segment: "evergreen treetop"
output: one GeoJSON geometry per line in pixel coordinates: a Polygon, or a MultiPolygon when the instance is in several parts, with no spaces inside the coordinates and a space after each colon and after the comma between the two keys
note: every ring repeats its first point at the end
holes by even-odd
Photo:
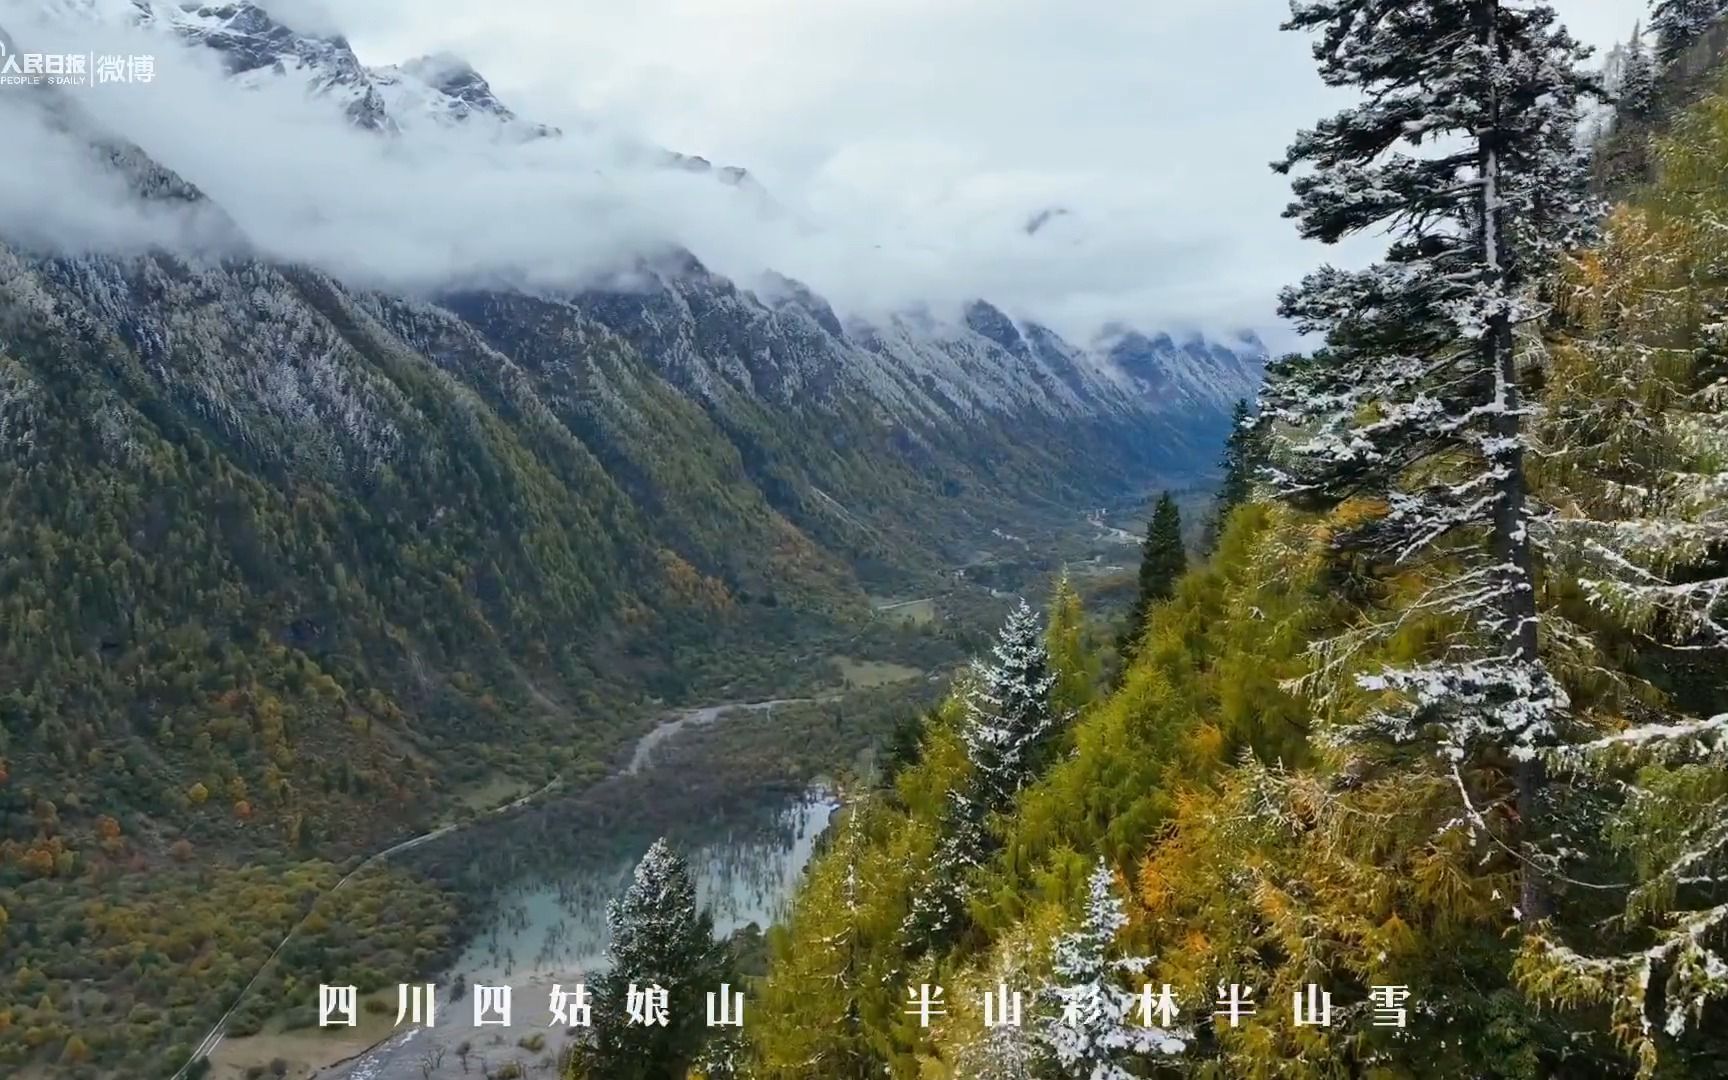
{"type": "Polygon", "coordinates": [[[1657,36],[1657,54],[1663,63],[1670,63],[1706,32],[1723,11],[1723,0],[1656,0],[1652,5],[1651,29],[1657,36]]]}
{"type": "Polygon", "coordinates": [[[968,766],[964,779],[947,793],[929,876],[913,894],[901,931],[908,950],[917,954],[952,937],[966,922],[965,902],[970,894],[970,876],[994,854],[999,842],[989,827],[990,816],[1008,810],[1021,790],[1035,778],[1059,719],[1051,703],[1057,681],[1038,616],[1022,598],[1010,612],[991,651],[994,662],[975,660],[966,686],[960,732],[968,766]]]}
{"type": "Polygon", "coordinates": [[[1129,658],[1137,652],[1151,606],[1171,598],[1175,585],[1187,567],[1187,552],[1183,541],[1180,510],[1171,494],[1167,491],[1162,493],[1154,509],[1142,544],[1137,596],[1129,621],[1120,641],[1120,651],[1129,658]]]}
{"type": "Polygon", "coordinates": [[[1264,464],[1265,450],[1265,432],[1246,400],[1238,400],[1233,407],[1231,427],[1221,461],[1222,478],[1210,519],[1206,523],[1205,550],[1209,552],[1215,549],[1230,512],[1252,499],[1257,474],[1264,464]]]}
{"type": "Polygon", "coordinates": [[[1140,976],[1150,964],[1147,960],[1119,957],[1117,939],[1128,920],[1110,867],[1101,859],[1088,879],[1088,890],[1080,925],[1054,942],[1052,964],[1055,981],[1044,994],[1055,1010],[1043,1029],[1044,1038],[1066,1074],[1100,1080],[1132,1080],[1142,1074],[1135,1064],[1150,1055],[1180,1054],[1186,1039],[1132,1014],[1140,1002],[1138,995],[1121,987],[1123,976],[1140,976]]]}
{"type": "Polygon", "coordinates": [[[1635,25],[1626,53],[1616,93],[1617,116],[1637,120],[1647,119],[1656,107],[1656,64],[1643,39],[1643,27],[1635,25]]]}
{"type": "Polygon", "coordinates": [[[656,1080],[683,1076],[705,1043],[705,994],[718,991],[727,969],[724,947],[714,940],[712,917],[698,906],[694,885],[685,862],[662,837],[642,857],[625,892],[608,906],[607,917],[611,938],[608,950],[609,966],[597,981],[593,1053],[587,1067],[590,1076],[622,1080],[656,1080]],[[652,989],[666,992],[666,1025],[632,1023],[627,1008],[632,988],[639,995],[652,989]]]}
{"type": "Polygon", "coordinates": [[[976,661],[968,694],[963,736],[973,771],[973,791],[967,798],[985,812],[1006,809],[1015,795],[1035,774],[1038,752],[1057,723],[1049,699],[1056,681],[1039,617],[1023,599],[1011,611],[991,652],[994,662],[976,661]]]}

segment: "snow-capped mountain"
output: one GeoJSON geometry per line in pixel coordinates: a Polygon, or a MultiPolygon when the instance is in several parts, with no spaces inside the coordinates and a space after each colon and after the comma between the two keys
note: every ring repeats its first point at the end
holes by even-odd
{"type": "Polygon", "coordinates": [[[205,3],[164,0],[41,0],[43,10],[57,20],[122,23],[160,31],[217,52],[238,86],[251,87],[278,80],[303,87],[307,94],[331,103],[357,128],[392,134],[424,125],[466,125],[483,128],[505,139],[524,140],[557,135],[557,128],[521,120],[498,99],[485,79],[461,58],[446,54],[421,57],[392,65],[371,67],[361,62],[344,36],[297,29],[271,15],[267,5],[249,2],[205,3]]]}
{"type": "Polygon", "coordinates": [[[309,92],[338,103],[349,120],[358,127],[373,130],[388,130],[396,126],[375,83],[375,74],[360,63],[345,39],[298,32],[273,19],[262,7],[249,3],[206,5],[180,5],[142,0],[134,0],[140,24],[158,24],[189,41],[219,52],[236,81],[243,86],[278,77],[303,82],[309,92]]]}
{"type": "MultiPolygon", "coordinates": [[[[855,320],[847,327],[820,324],[853,359],[844,368],[870,374],[875,391],[928,417],[935,396],[964,412],[1000,403],[1038,404],[1053,415],[1115,410],[1226,411],[1236,398],[1254,394],[1266,350],[1251,334],[1227,344],[1192,338],[1178,344],[1167,335],[1116,325],[1104,327],[1086,348],[1074,348],[1043,326],[1019,323],[981,299],[948,325],[924,311],[890,316],[882,326],[855,320]]],[[[243,88],[281,80],[328,104],[354,127],[408,139],[421,127],[478,129],[506,144],[561,136],[559,129],[523,119],[500,100],[484,77],[460,57],[444,54],[383,66],[366,66],[341,35],[295,29],[270,13],[268,3],[201,4],[192,0],[41,0],[63,16],[130,22],[218,52],[236,84],[243,88]]],[[[736,166],[716,167],[703,157],[665,150],[645,153],[648,164],[711,177],[748,195],[744,209],[771,216],[780,210],[747,170],[736,166]]],[[[808,290],[771,275],[757,290],[771,320],[810,308],[808,290]]],[[[701,386],[727,366],[680,342],[666,360],[701,386]]],[[[661,296],[688,293],[693,283],[669,284],[664,259],[650,276],[661,296]]],[[[1068,210],[1053,206],[1027,223],[1028,233],[1068,210]]],[[[698,279],[711,289],[723,280],[706,272],[698,279]]]]}
{"type": "Polygon", "coordinates": [[[1147,334],[1118,324],[1107,325],[1092,343],[1094,349],[1115,370],[1142,393],[1201,411],[1230,409],[1235,400],[1252,397],[1263,376],[1267,349],[1256,334],[1242,331],[1231,344],[1211,341],[1200,335],[1191,335],[1179,342],[1166,333],[1147,334]]]}
{"type": "Polygon", "coordinates": [[[503,133],[522,139],[550,137],[560,134],[555,127],[523,121],[499,100],[486,80],[461,58],[447,54],[417,58],[397,65],[367,69],[374,89],[384,101],[386,115],[399,124],[412,124],[424,121],[445,125],[492,123],[503,133]]]}
{"type": "MultiPolygon", "coordinates": [[[[764,407],[790,415],[838,417],[876,429],[888,445],[963,461],[1002,453],[1001,444],[1045,430],[1056,454],[1080,453],[1088,468],[1068,477],[1091,494],[1151,469],[1209,462],[1232,401],[1254,394],[1267,355],[1251,334],[1225,343],[1110,327],[1083,346],[978,299],[954,317],[923,309],[844,321],[810,288],[777,274],[742,283],[715,273],[686,251],[634,258],[611,284],[553,293],[455,287],[385,305],[396,317],[415,312],[399,329],[404,345],[420,352],[432,347],[418,336],[431,319],[443,341],[456,320],[502,357],[567,363],[572,341],[610,341],[710,415],[735,428],[764,407]]],[[[62,15],[125,21],[218,53],[237,92],[282,80],[331,107],[332,123],[346,123],[388,139],[411,139],[424,127],[478,129],[496,137],[498,154],[511,154],[524,141],[561,138],[558,129],[524,120],[503,103],[480,73],[454,56],[426,57],[387,67],[365,66],[342,36],[294,30],[256,3],[177,4],[156,0],[52,0],[62,15]]],[[[108,313],[130,341],[173,342],[186,313],[174,310],[172,295],[147,291],[108,313]]],[[[143,172],[221,220],[223,208],[197,193],[197,179],[149,164],[149,148],[125,147],[126,175],[138,191],[143,172]]],[[[722,184],[766,197],[746,171],[667,150],[655,162],[662,167],[712,175],[722,184]]],[[[40,263],[61,284],[128,272],[118,263],[68,275],[62,260],[40,263]]],[[[330,280],[327,287],[370,309],[366,292],[330,280]]],[[[808,434],[847,439],[846,426],[814,422],[808,434]]],[[[196,272],[219,278],[235,271],[211,263],[196,272]]],[[[298,348],[290,337],[273,348],[298,348]]]]}

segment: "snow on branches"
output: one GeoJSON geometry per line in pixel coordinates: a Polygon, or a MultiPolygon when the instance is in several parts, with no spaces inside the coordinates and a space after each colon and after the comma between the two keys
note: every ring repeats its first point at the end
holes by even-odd
{"type": "Polygon", "coordinates": [[[1004,810],[1034,773],[1035,753],[1057,724],[1050,703],[1050,692],[1056,681],[1039,618],[1022,598],[1009,615],[991,652],[995,662],[975,661],[973,668],[974,680],[968,689],[963,736],[974,774],[975,799],[988,811],[1004,810]]]}
{"type": "MultiPolygon", "coordinates": [[[[1430,589],[1415,608],[1452,628],[1432,659],[1357,677],[1358,687],[1396,700],[1339,734],[1427,742],[1449,762],[1507,754],[1526,763],[1518,774],[1521,818],[1536,811],[1540,748],[1555,742],[1568,701],[1540,657],[1530,494],[1526,465],[1531,405],[1522,397],[1519,340],[1546,310],[1534,286],[1554,254],[1588,236],[1595,216],[1575,135],[1580,97],[1598,90],[1576,67],[1589,52],[1572,41],[1547,4],[1496,0],[1448,0],[1415,6],[1394,0],[1296,0],[1287,28],[1317,33],[1314,54],[1325,82],[1356,89],[1365,100],[1299,134],[1277,170],[1295,174],[1290,216],[1304,235],[1330,243],[1376,229],[1391,237],[1384,261],[1362,272],[1323,268],[1283,294],[1282,311],[1306,332],[1325,334],[1325,348],[1272,366],[1261,407],[1280,435],[1267,476],[1282,498],[1321,511],[1364,498],[1384,508],[1332,534],[1334,545],[1418,574],[1430,589]]],[[[1336,657],[1365,643],[1361,630],[1315,647],[1331,673],[1351,670],[1336,657]]],[[[1406,624],[1407,614],[1367,631],[1391,634],[1406,624]]]]}
{"type": "Polygon", "coordinates": [[[966,689],[961,734],[969,766],[964,784],[948,793],[948,805],[932,860],[932,874],[913,897],[901,931],[914,949],[938,941],[962,925],[969,874],[993,852],[994,840],[987,825],[991,815],[1008,810],[1021,789],[1037,775],[1041,752],[1059,722],[1050,700],[1056,680],[1039,618],[1023,599],[1009,614],[991,654],[994,662],[975,660],[966,689]]]}
{"type": "Polygon", "coordinates": [[[1608,1004],[1616,1034],[1631,1047],[1640,1064],[1640,1076],[1652,1075],[1662,1056],[1662,1043],[1694,1034],[1710,1002],[1728,1001],[1728,903],[1717,902],[1728,882],[1728,713],[1705,720],[1681,720],[1634,727],[1555,753],[1556,767],[1616,779],[1630,791],[1630,799],[1608,832],[1609,843],[1630,857],[1639,870],[1612,940],[1587,947],[1568,944],[1558,932],[1543,931],[1529,938],[1519,962],[1520,979],[1530,990],[1568,1004],[1608,1004]]]}
{"type": "MultiPolygon", "coordinates": [[[[1656,197],[1610,218],[1601,246],[1577,257],[1555,290],[1564,327],[1547,350],[1545,407],[1534,437],[1537,481],[1551,507],[1531,524],[1558,578],[1573,583],[1587,612],[1548,616],[1557,659],[1617,690],[1598,706],[1603,734],[1547,751],[1554,775],[1608,807],[1600,839],[1628,872],[1621,913],[1601,926],[1546,928],[1528,941],[1519,968],[1525,986],[1563,1002],[1607,1004],[1618,1036],[1636,1052],[1643,1075],[1653,1074],[1670,1043],[1696,1033],[1708,1003],[1728,1000],[1728,906],[1720,903],[1728,878],[1728,715],[1687,716],[1688,672],[1718,671],[1728,652],[1728,430],[1721,417],[1728,393],[1722,374],[1728,292],[1719,282],[1728,240],[1714,223],[1728,207],[1728,193],[1694,178],[1718,176],[1728,153],[1728,132],[1709,119],[1681,117],[1656,197]],[[1599,624],[1612,628],[1642,656],[1632,669],[1605,658],[1599,624]]],[[[1711,702],[1709,689],[1689,693],[1695,707],[1711,702]]]]}
{"type": "Polygon", "coordinates": [[[1657,35],[1657,54],[1664,63],[1672,62],[1706,31],[1723,12],[1723,0],[1657,0],[1652,6],[1651,30],[1657,35]]]}
{"type": "Polygon", "coordinates": [[[1150,963],[1143,959],[1117,957],[1116,937],[1128,921],[1111,870],[1101,859],[1089,879],[1087,898],[1079,927],[1055,940],[1052,961],[1055,983],[1045,988],[1044,997],[1055,1009],[1043,1027],[1043,1036],[1065,1075],[1093,1080],[1132,1080],[1141,1073],[1132,1068],[1134,1061],[1152,1056],[1180,1054],[1185,1048],[1185,1035],[1148,1022],[1152,1017],[1133,1015],[1144,1006],[1144,996],[1125,991],[1118,982],[1124,975],[1141,975],[1150,963]]]}

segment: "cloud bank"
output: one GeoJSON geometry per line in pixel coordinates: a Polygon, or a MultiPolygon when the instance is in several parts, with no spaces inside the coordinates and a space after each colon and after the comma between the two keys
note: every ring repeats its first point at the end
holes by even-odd
{"type": "MultiPolygon", "coordinates": [[[[503,146],[479,131],[422,127],[393,140],[348,128],[328,102],[307,99],[296,79],[265,80],[241,92],[210,51],[173,46],[161,36],[74,22],[49,30],[34,18],[48,0],[0,0],[0,24],[41,49],[156,54],[152,85],[72,89],[74,104],[207,192],[260,249],[366,283],[415,290],[477,280],[553,288],[580,286],[644,253],[677,244],[743,283],[769,268],[807,282],[844,312],[864,314],[920,303],[947,308],[978,296],[1082,339],[1109,319],[1182,330],[1274,329],[1275,291],[1325,259],[1358,263],[1373,253],[1373,241],[1331,252],[1299,240],[1280,214],[1288,189],[1266,166],[1295,130],[1342,103],[1318,84],[1302,38],[1276,32],[1285,7],[1274,0],[1214,0],[1206,5],[1053,4],[1045,0],[827,0],[645,0],[629,5],[570,4],[560,0],[264,0],[278,19],[314,33],[345,32],[369,65],[445,49],[466,57],[524,119],[559,125],[564,137],[503,146]],[[762,186],[729,187],[710,175],[656,167],[655,145],[746,166],[762,186]]],[[[0,137],[23,168],[0,169],[0,227],[9,235],[118,246],[160,242],[185,228],[137,208],[45,128],[17,88],[0,86],[0,137]]],[[[1595,41],[1635,17],[1636,0],[1562,0],[1562,13],[1595,41]]]]}

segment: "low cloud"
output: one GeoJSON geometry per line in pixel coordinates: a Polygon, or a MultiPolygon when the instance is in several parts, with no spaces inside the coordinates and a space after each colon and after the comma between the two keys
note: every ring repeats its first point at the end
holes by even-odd
{"type": "MultiPolygon", "coordinates": [[[[264,0],[280,19],[319,34],[346,30],[369,64],[447,48],[467,56],[525,119],[559,125],[563,137],[503,145],[477,130],[419,127],[393,139],[349,128],[331,102],[309,99],[292,77],[238,88],[210,50],[185,48],[157,34],[75,22],[50,29],[29,21],[44,0],[0,0],[0,24],[40,50],[155,54],[152,84],[69,88],[72,104],[204,190],[261,250],[368,284],[415,290],[478,282],[577,288],[670,244],[687,248],[718,271],[746,283],[770,268],[806,282],[845,312],[867,315],[920,303],[947,309],[978,295],[1082,339],[1109,319],[1174,329],[1275,329],[1274,293],[1328,256],[1360,262],[1372,243],[1334,253],[1299,241],[1279,215],[1286,189],[1265,167],[1294,129],[1337,105],[1313,76],[1302,40],[1275,32],[1275,3],[1219,0],[1217,14],[1082,10],[1053,21],[1049,5],[1020,0],[934,9],[900,0],[836,0],[830,5],[734,0],[713,7],[663,0],[599,12],[541,0],[475,6],[463,0],[264,0]],[[743,186],[655,163],[655,143],[751,168],[743,186]],[[1238,37],[1225,48],[1215,32],[1227,23],[1238,37]]],[[[49,130],[23,88],[0,86],[0,134],[15,165],[0,174],[0,231],[37,242],[124,247],[181,240],[189,230],[159,209],[143,210],[49,130]]]]}

